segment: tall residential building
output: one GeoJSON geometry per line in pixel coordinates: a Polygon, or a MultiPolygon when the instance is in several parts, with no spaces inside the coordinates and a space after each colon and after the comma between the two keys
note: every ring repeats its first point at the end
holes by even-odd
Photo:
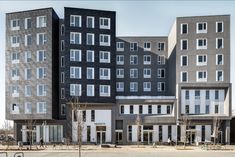
{"type": "Polygon", "coordinates": [[[215,121],[220,125],[218,142],[230,143],[231,97],[230,68],[230,15],[181,17],[177,18],[168,36],[160,37],[156,36],[148,37],[129,36],[121,37],[116,37],[116,13],[111,11],[71,8],[65,7],[64,12],[64,19],[59,19],[52,8],[10,13],[6,17],[6,119],[14,120],[15,128],[15,134],[18,141],[29,142],[38,142],[41,136],[46,143],[61,142],[65,138],[77,143],[78,137],[78,118],[82,118],[83,123],[82,139],[83,143],[108,143],[133,144],[139,141],[148,144],[155,142],[167,142],[169,138],[174,141],[184,141],[187,136],[189,143],[204,142],[209,142],[213,140],[215,125],[215,121]],[[33,139],[29,138],[33,130],[33,139]]]}

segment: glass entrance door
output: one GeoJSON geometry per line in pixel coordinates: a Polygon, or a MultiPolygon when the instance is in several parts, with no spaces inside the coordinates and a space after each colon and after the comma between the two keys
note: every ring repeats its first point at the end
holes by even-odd
{"type": "Polygon", "coordinates": [[[106,141],[106,126],[96,126],[96,136],[97,142],[96,140],[97,144],[104,144],[106,141]]]}
{"type": "Polygon", "coordinates": [[[143,140],[144,144],[151,144],[153,141],[153,133],[150,131],[144,131],[143,136],[143,140]]]}
{"type": "Polygon", "coordinates": [[[123,133],[121,132],[116,132],[116,144],[122,144],[122,139],[123,141],[122,137],[123,139],[123,133]]]}

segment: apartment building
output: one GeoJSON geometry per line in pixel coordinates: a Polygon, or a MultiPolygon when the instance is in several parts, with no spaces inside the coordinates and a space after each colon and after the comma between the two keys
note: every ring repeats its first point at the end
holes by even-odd
{"type": "Polygon", "coordinates": [[[59,19],[55,12],[50,8],[10,13],[6,17],[6,118],[14,121],[16,138],[20,141],[27,142],[31,140],[37,143],[42,136],[47,143],[61,142],[65,137],[73,142],[78,142],[78,122],[81,117],[83,126],[82,139],[83,143],[107,143],[134,144],[138,142],[149,144],[156,142],[167,142],[169,138],[174,141],[184,141],[186,137],[188,143],[209,142],[213,139],[215,119],[220,124],[219,141],[223,143],[230,143],[231,99],[230,64],[230,15],[181,17],[177,17],[168,36],[158,37],[159,36],[144,37],[132,36],[116,37],[116,13],[111,11],[71,8],[65,7],[64,12],[64,19],[59,19]],[[33,131],[33,138],[29,139],[29,132],[33,131]],[[191,124],[185,124],[186,119],[191,124]]]}

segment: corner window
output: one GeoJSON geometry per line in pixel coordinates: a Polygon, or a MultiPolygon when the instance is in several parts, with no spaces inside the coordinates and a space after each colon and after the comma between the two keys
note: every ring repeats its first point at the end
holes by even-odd
{"type": "Polygon", "coordinates": [[[80,15],[70,15],[70,26],[75,27],[81,27],[82,25],[82,19],[80,15]]]}
{"type": "Polygon", "coordinates": [[[207,33],[207,23],[205,22],[201,22],[197,23],[197,31],[195,32],[200,33],[207,33]]]}

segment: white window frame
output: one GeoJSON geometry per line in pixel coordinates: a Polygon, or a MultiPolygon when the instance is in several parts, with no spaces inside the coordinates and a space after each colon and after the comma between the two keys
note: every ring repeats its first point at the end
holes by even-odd
{"type": "Polygon", "coordinates": [[[25,68],[24,72],[25,70],[25,80],[30,80],[32,77],[32,69],[30,68],[25,68]],[[31,75],[28,79],[29,73],[28,75],[28,70],[31,71],[31,75]]]}
{"type": "Polygon", "coordinates": [[[44,50],[37,50],[37,62],[42,62],[46,61],[46,51],[44,50]],[[40,59],[39,55],[40,57],[40,53],[42,53],[42,60],[38,60],[40,59]]]}
{"type": "Polygon", "coordinates": [[[82,19],[81,15],[70,15],[70,27],[81,27],[82,25],[82,19]],[[75,18],[78,18],[79,20],[78,26],[74,24],[77,24],[75,22],[75,18]]]}
{"type": "Polygon", "coordinates": [[[151,90],[151,82],[143,82],[143,91],[146,92],[150,92],[151,90]]]}
{"type": "Polygon", "coordinates": [[[45,33],[37,33],[37,45],[45,45],[47,41],[47,36],[45,35],[48,35],[44,32],[45,33]],[[43,36],[43,40],[41,44],[40,42],[40,38],[41,34],[43,36]]]}
{"type": "Polygon", "coordinates": [[[122,68],[117,68],[116,71],[116,78],[124,78],[124,69],[122,68]],[[122,73],[123,73],[123,74],[122,75],[122,73]]]}
{"type": "Polygon", "coordinates": [[[130,55],[130,65],[138,65],[138,55],[130,55]],[[135,57],[137,59],[137,63],[135,63],[135,57]]]}
{"type": "Polygon", "coordinates": [[[37,19],[36,27],[39,28],[46,27],[47,25],[47,17],[45,16],[37,16],[36,20],[37,19]],[[40,21],[41,20],[43,21],[40,21]],[[41,22],[42,22],[42,23],[41,24],[41,22]]]}
{"type": "Polygon", "coordinates": [[[220,37],[218,38],[216,38],[216,49],[223,49],[224,47],[224,38],[220,37]],[[218,48],[218,42],[221,38],[222,42],[222,47],[220,48],[218,48]]]}
{"type": "Polygon", "coordinates": [[[196,32],[197,34],[202,33],[207,33],[207,30],[208,26],[207,22],[197,22],[196,27],[196,32]],[[203,26],[202,30],[199,30],[199,24],[201,24],[203,25],[202,28],[203,26]],[[207,28],[204,28],[205,27],[207,28]]]}
{"type": "Polygon", "coordinates": [[[116,92],[124,92],[124,82],[116,82],[116,92]]]}
{"type": "Polygon", "coordinates": [[[10,37],[11,38],[11,47],[19,47],[20,44],[20,37],[15,35],[10,37]],[[14,39],[16,39],[14,40],[14,39]],[[14,42],[15,41],[15,42],[14,42]]]}
{"type": "Polygon", "coordinates": [[[216,70],[216,80],[217,82],[221,82],[224,81],[224,71],[222,70],[216,70]],[[221,72],[222,72],[222,80],[219,80],[218,77],[218,73],[221,72]]]}
{"type": "Polygon", "coordinates": [[[130,51],[139,51],[138,50],[138,42],[131,42],[130,45],[130,51]],[[136,50],[134,49],[135,47],[134,45],[136,44],[136,48],[137,48],[136,50]]]}
{"type": "Polygon", "coordinates": [[[197,61],[197,66],[203,66],[207,65],[207,55],[202,54],[200,55],[195,56],[197,57],[196,63],[197,61]],[[204,61],[200,62],[199,61],[199,57],[202,57],[202,59],[204,61]]]}
{"type": "Polygon", "coordinates": [[[80,32],[70,32],[70,44],[81,44],[82,42],[82,36],[80,32]],[[76,43],[75,36],[77,36],[78,34],[79,38],[78,43],[76,43]]]}
{"type": "Polygon", "coordinates": [[[87,26],[86,24],[87,28],[93,28],[95,27],[95,18],[92,16],[87,16],[87,24],[86,22],[87,26]],[[88,23],[88,19],[92,19],[92,25],[93,26],[89,27],[88,23]]]}
{"type": "Polygon", "coordinates": [[[42,79],[46,78],[46,68],[44,67],[38,67],[37,70],[37,79],[42,79]],[[38,75],[40,74],[39,71],[42,70],[42,76],[38,75]]]}
{"type": "Polygon", "coordinates": [[[47,94],[47,85],[43,84],[38,84],[37,87],[37,96],[46,96],[47,94]],[[40,89],[39,91],[40,87],[42,87],[42,93],[40,93],[40,89]]]}
{"type": "Polygon", "coordinates": [[[63,72],[61,72],[61,83],[64,83],[65,77],[65,73],[63,72]]]}
{"type": "Polygon", "coordinates": [[[181,71],[181,82],[184,83],[188,82],[188,72],[186,71],[181,71]],[[183,74],[186,74],[186,81],[183,81],[183,74]]]}
{"type": "Polygon", "coordinates": [[[70,69],[70,78],[75,79],[81,79],[82,75],[82,72],[81,67],[79,67],[71,66],[70,69]],[[78,70],[79,74],[76,78],[75,74],[75,71],[78,70]]]}
{"type": "Polygon", "coordinates": [[[12,52],[11,54],[11,58],[12,64],[16,64],[20,62],[20,53],[18,52],[12,52]],[[15,57],[14,58],[14,56],[15,56],[15,57]]]}
{"type": "Polygon", "coordinates": [[[30,85],[25,85],[25,97],[31,97],[32,95],[32,89],[30,85]]]}
{"type": "Polygon", "coordinates": [[[165,63],[165,56],[163,55],[159,55],[158,58],[157,63],[158,61],[158,65],[164,65],[165,63]]]}
{"type": "Polygon", "coordinates": [[[27,34],[26,36],[25,34],[25,44],[24,42],[25,46],[32,45],[32,35],[31,34],[27,34]],[[31,38],[31,44],[28,43],[28,39],[29,35],[31,38]]]}
{"type": "Polygon", "coordinates": [[[110,80],[110,74],[111,76],[110,72],[111,72],[110,68],[99,68],[99,79],[102,80],[110,80]],[[107,75],[103,75],[107,72],[108,75],[106,76],[107,75]]]}
{"type": "Polygon", "coordinates": [[[100,97],[110,97],[111,93],[110,89],[110,85],[100,85],[99,87],[100,91],[99,89],[100,92],[99,93],[100,97]],[[107,88],[107,92],[105,92],[105,88],[107,88]]]}
{"type": "Polygon", "coordinates": [[[195,40],[197,41],[196,44],[196,48],[197,50],[202,49],[207,49],[207,47],[208,43],[207,38],[199,38],[195,40]],[[202,40],[203,45],[201,46],[199,46],[199,41],[202,40]],[[206,44],[205,45],[205,43],[206,43],[206,44]]]}
{"type": "Polygon", "coordinates": [[[188,66],[188,56],[186,55],[182,55],[181,58],[181,67],[188,66]],[[187,59],[187,65],[183,65],[183,58],[186,57],[187,59]]]}
{"type": "Polygon", "coordinates": [[[138,82],[130,82],[130,92],[138,92],[138,82]],[[135,88],[136,86],[136,90],[135,88]]]}
{"type": "Polygon", "coordinates": [[[118,42],[117,41],[116,46],[117,51],[124,51],[124,42],[118,42]]]}
{"type": "MultiPolygon", "coordinates": [[[[28,26],[28,20],[32,18],[25,18],[24,21],[24,27],[25,29],[29,29],[28,26]]],[[[31,26],[30,29],[32,26],[32,20],[31,22],[31,26]]]]}
{"type": "Polygon", "coordinates": [[[217,21],[216,24],[216,33],[223,33],[224,31],[224,22],[222,21],[217,21]],[[221,23],[222,23],[222,31],[220,32],[218,32],[218,24],[221,23]]]}
{"type": "Polygon", "coordinates": [[[87,96],[90,97],[95,96],[95,86],[92,84],[87,84],[87,96]],[[90,92],[90,90],[91,90],[91,91],[90,92]]]}
{"type": "Polygon", "coordinates": [[[157,78],[165,78],[166,76],[166,72],[165,68],[158,68],[157,71],[157,78]],[[162,70],[164,71],[164,77],[161,76],[162,70]]]}
{"type": "Polygon", "coordinates": [[[87,75],[87,79],[94,79],[94,68],[92,67],[87,67],[87,75]],[[88,77],[89,75],[88,76],[88,71],[92,70],[91,71],[91,74],[92,72],[91,77],[88,77]]]}
{"type": "Polygon", "coordinates": [[[181,50],[184,51],[184,50],[188,50],[188,44],[188,39],[181,39],[181,50]],[[187,43],[187,47],[186,45],[187,48],[185,49],[183,49],[183,42],[186,41],[187,43]]]}
{"type": "Polygon", "coordinates": [[[144,55],[143,58],[143,64],[146,65],[151,65],[151,55],[144,55]],[[150,58],[150,61],[148,61],[148,58],[150,58]]]}
{"type": "Polygon", "coordinates": [[[101,34],[99,35],[100,39],[99,37],[100,41],[99,43],[100,45],[101,46],[110,46],[111,40],[111,35],[105,34],[101,34]],[[106,36],[108,40],[106,43],[104,40],[104,39],[106,36]]]}
{"type": "Polygon", "coordinates": [[[61,51],[64,51],[65,47],[65,43],[64,40],[61,40],[61,51]]]}
{"type": "Polygon", "coordinates": [[[11,91],[12,97],[19,97],[19,86],[18,85],[14,85],[12,86],[11,87],[11,91]]]}
{"type": "Polygon", "coordinates": [[[37,113],[40,114],[45,114],[47,111],[47,106],[46,102],[37,102],[37,113]],[[42,105],[42,111],[40,111],[40,105],[42,105]]]}
{"type": "Polygon", "coordinates": [[[31,51],[25,51],[24,56],[25,54],[24,59],[25,64],[26,63],[29,63],[32,59],[32,55],[31,51]]]}
{"type": "Polygon", "coordinates": [[[81,96],[82,94],[82,88],[81,84],[70,84],[70,96],[81,96]],[[79,91],[76,91],[77,90],[79,91]]]}
{"type": "Polygon", "coordinates": [[[32,112],[32,103],[30,102],[25,102],[24,108],[25,112],[23,113],[27,114],[31,114],[32,112]],[[30,111],[28,107],[30,106],[30,111]]]}
{"type": "Polygon", "coordinates": [[[95,34],[93,33],[87,33],[86,36],[86,45],[94,45],[95,43],[95,34]],[[92,39],[91,43],[88,43],[88,36],[89,36],[93,37],[90,39],[92,39]]]}
{"type": "Polygon", "coordinates": [[[222,54],[216,54],[216,65],[224,65],[224,55],[222,54]],[[218,56],[222,56],[222,64],[218,64],[218,56]]]}
{"type": "Polygon", "coordinates": [[[143,45],[144,51],[151,51],[151,42],[144,42],[144,47],[143,45]],[[148,46],[149,43],[149,48],[148,46]]]}
{"type": "Polygon", "coordinates": [[[19,80],[20,76],[20,72],[18,68],[15,68],[11,69],[11,76],[12,80],[19,80]],[[15,75],[14,76],[14,74],[15,74],[15,75]]]}
{"type": "Polygon", "coordinates": [[[61,88],[61,99],[64,99],[65,97],[65,88],[61,88]]]}
{"type": "Polygon", "coordinates": [[[89,62],[94,62],[94,51],[92,50],[87,50],[86,53],[86,61],[89,62]],[[91,53],[91,57],[92,57],[90,61],[89,58],[87,57],[89,57],[88,53],[91,53]]]}
{"type": "Polygon", "coordinates": [[[151,78],[151,68],[144,68],[143,71],[143,78],[151,78]],[[150,71],[150,75],[149,73],[150,71]]]}
{"type": "Polygon", "coordinates": [[[188,23],[182,23],[181,26],[181,34],[188,34],[188,23]],[[187,33],[183,33],[183,25],[187,25],[187,33]]]}
{"type": "Polygon", "coordinates": [[[197,71],[196,74],[197,82],[206,82],[207,80],[207,74],[208,76],[207,71],[197,71]],[[203,77],[204,78],[199,78],[199,73],[202,73],[203,77]]]}
{"type": "Polygon", "coordinates": [[[158,92],[162,92],[166,90],[165,82],[157,82],[157,85],[158,89],[157,87],[158,92]],[[164,83],[164,90],[162,90],[162,87],[164,83]]]}
{"type": "Polygon", "coordinates": [[[70,61],[79,62],[81,62],[82,58],[82,54],[81,50],[77,49],[70,49],[70,61]],[[77,54],[76,54],[77,52],[78,53],[78,57],[79,57],[77,61],[76,59],[77,54]]]}
{"type": "Polygon", "coordinates": [[[102,29],[110,29],[111,25],[111,19],[106,17],[100,17],[99,20],[99,28],[102,29]],[[106,25],[104,24],[104,20],[108,20],[108,25],[106,25]]]}
{"type": "Polygon", "coordinates": [[[20,30],[19,19],[12,19],[10,22],[10,26],[12,31],[15,30],[20,30]],[[13,26],[13,23],[16,22],[16,26],[13,26]]]}
{"type": "Polygon", "coordinates": [[[158,51],[163,51],[165,51],[166,43],[164,42],[158,42],[158,51]],[[164,45],[163,48],[163,50],[162,49],[162,43],[164,45]]]}
{"type": "Polygon", "coordinates": [[[136,68],[131,68],[130,71],[130,78],[138,78],[138,69],[136,68]],[[136,72],[136,77],[135,75],[136,72]]]}
{"type": "Polygon", "coordinates": [[[116,58],[116,64],[119,65],[124,65],[124,55],[117,55],[116,58]]]}
{"type": "Polygon", "coordinates": [[[100,51],[99,54],[99,62],[102,63],[110,63],[110,52],[108,51],[100,51]],[[107,59],[103,57],[106,55],[109,57],[107,59]]]}

